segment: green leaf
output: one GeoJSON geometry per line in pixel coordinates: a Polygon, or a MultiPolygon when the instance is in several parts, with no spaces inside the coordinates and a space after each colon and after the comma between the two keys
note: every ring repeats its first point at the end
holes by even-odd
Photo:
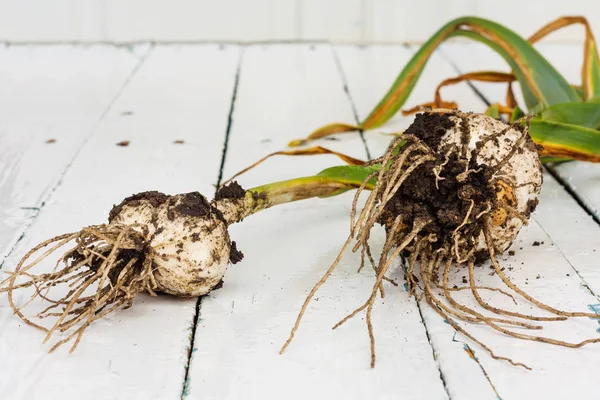
{"type": "Polygon", "coordinates": [[[586,63],[587,61],[588,70],[584,72],[584,78],[586,82],[586,97],[589,99],[600,99],[600,62],[595,41],[594,40],[590,40],[588,49],[587,53],[583,56],[587,58],[586,63]]]}
{"type": "Polygon", "coordinates": [[[530,122],[530,128],[529,132],[533,140],[538,144],[543,146],[542,156],[547,156],[578,159],[578,160],[600,162],[600,131],[580,126],[562,123],[547,121],[539,119],[535,119],[530,122]]]}
{"type": "Polygon", "coordinates": [[[511,68],[520,84],[524,99],[529,112],[533,113],[552,104],[581,101],[582,99],[577,92],[566,80],[534,47],[525,40],[511,31],[498,24],[489,21],[483,20],[489,26],[488,30],[493,33],[502,31],[505,35],[504,40],[492,40],[487,36],[471,31],[460,30],[453,33],[452,36],[466,37],[484,44],[489,47],[501,56],[511,68]]]}
{"type": "Polygon", "coordinates": [[[579,103],[568,103],[553,105],[543,110],[540,115],[541,119],[547,121],[581,126],[593,129],[597,129],[600,128],[600,104],[591,102],[579,103]]]}
{"type": "Polygon", "coordinates": [[[522,88],[527,107],[530,111],[560,103],[574,102],[582,100],[577,93],[564,78],[532,45],[512,31],[501,25],[485,19],[473,17],[464,17],[449,22],[436,32],[419,50],[404,67],[384,97],[371,112],[361,125],[365,129],[376,128],[389,120],[403,105],[410,94],[434,50],[446,39],[455,36],[461,36],[484,43],[503,57],[513,70],[522,88]]]}
{"type": "Polygon", "coordinates": [[[500,118],[500,113],[498,105],[492,105],[486,110],[485,115],[489,116],[489,117],[497,119],[500,118]]]}
{"type": "Polygon", "coordinates": [[[525,115],[525,114],[522,109],[517,106],[516,106],[513,111],[512,116],[511,114],[510,121],[512,122],[516,121],[519,119],[524,117],[525,115]]]}
{"type": "MultiPolygon", "coordinates": [[[[352,184],[357,187],[360,186],[369,175],[380,170],[382,165],[377,164],[372,166],[354,166],[348,165],[331,167],[319,172],[316,176],[333,180],[347,184],[352,184]]],[[[375,185],[376,179],[372,178],[366,186],[370,190],[375,185]]]]}

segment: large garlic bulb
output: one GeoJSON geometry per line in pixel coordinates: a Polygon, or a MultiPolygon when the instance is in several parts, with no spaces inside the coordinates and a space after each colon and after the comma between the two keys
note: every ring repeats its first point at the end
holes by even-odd
{"type": "Polygon", "coordinates": [[[487,231],[496,252],[503,252],[509,247],[537,204],[537,198],[542,182],[541,165],[536,146],[528,135],[526,127],[520,124],[510,125],[481,114],[461,113],[440,113],[430,112],[417,115],[414,122],[404,133],[408,141],[396,162],[403,162],[400,171],[408,171],[393,198],[386,200],[385,209],[379,220],[389,231],[397,217],[401,216],[402,226],[398,235],[401,239],[417,223],[428,222],[419,232],[420,237],[435,237],[430,240],[433,250],[442,249],[451,250],[457,260],[466,260],[474,254],[477,260],[489,258],[489,252],[485,237],[487,231]],[[422,163],[411,172],[410,166],[422,163]]]}

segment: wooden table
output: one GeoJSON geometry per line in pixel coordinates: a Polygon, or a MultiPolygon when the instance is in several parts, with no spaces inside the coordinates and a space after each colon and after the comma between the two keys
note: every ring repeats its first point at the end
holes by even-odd
{"type": "MultiPolygon", "coordinates": [[[[294,342],[282,357],[278,354],[307,292],[332,262],[348,234],[351,193],[327,200],[317,199],[279,207],[249,218],[230,230],[245,255],[243,262],[228,269],[224,287],[198,300],[139,295],[133,307],[92,324],[73,355],[65,347],[49,355],[41,332],[24,325],[10,310],[5,295],[0,295],[0,399],[392,399],[599,399],[600,344],[573,350],[512,339],[479,325],[466,327],[496,352],[530,365],[532,372],[496,360],[455,331],[426,304],[409,297],[404,288],[387,287],[387,296],[375,304],[374,321],[378,359],[376,369],[369,369],[369,342],[362,314],[334,332],[330,327],[366,299],[373,283],[372,271],[356,272],[358,256],[350,253],[311,304],[294,342]]],[[[6,46],[0,48],[0,253],[8,271],[28,248],[48,237],[105,221],[111,206],[130,193],[154,189],[169,193],[199,191],[212,197],[214,185],[267,153],[285,148],[288,142],[327,122],[364,119],[416,48],[397,45],[359,47],[318,44],[228,45],[142,45],[129,46],[6,46]],[[129,146],[115,145],[127,139],[129,146]]],[[[573,162],[547,170],[539,207],[512,247],[517,254],[501,258],[509,276],[539,299],[566,310],[584,310],[599,302],[600,284],[600,166],[573,162]]],[[[440,80],[474,68],[506,69],[500,58],[480,46],[454,43],[444,46],[431,60],[408,105],[431,100],[435,86],[440,80]]],[[[313,173],[340,162],[333,156],[273,159],[239,179],[244,187],[313,173]]],[[[321,144],[359,158],[380,155],[391,138],[382,134],[407,127],[411,119],[398,117],[384,128],[364,135],[349,134],[321,144]]],[[[458,101],[463,109],[483,111],[486,103],[502,100],[505,86],[461,84],[444,90],[444,98],[458,101]]],[[[598,336],[598,322],[587,318],[547,324],[543,334],[574,341],[598,336]]],[[[547,45],[540,48],[572,81],[578,81],[582,49],[573,45],[547,45]]],[[[478,277],[481,283],[501,287],[501,281],[485,267],[478,277]]],[[[499,306],[513,304],[505,297],[494,292],[486,297],[499,306]]],[[[384,233],[377,229],[372,238],[375,247],[382,245],[384,233]]],[[[543,314],[522,300],[516,309],[543,314]]],[[[397,265],[391,276],[403,282],[403,269],[397,265]]],[[[466,272],[456,269],[452,279],[459,281],[466,272]]]]}

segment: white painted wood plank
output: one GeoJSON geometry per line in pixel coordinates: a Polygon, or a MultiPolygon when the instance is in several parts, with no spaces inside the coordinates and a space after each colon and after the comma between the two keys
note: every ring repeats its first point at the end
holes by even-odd
{"type": "Polygon", "coordinates": [[[108,40],[119,42],[127,42],[145,40],[178,41],[233,41],[237,42],[293,39],[296,32],[295,2],[275,0],[244,1],[226,0],[217,2],[208,0],[176,0],[166,2],[162,0],[136,0],[123,2],[119,0],[106,0],[106,19],[108,40]]]}
{"type": "MultiPolygon", "coordinates": [[[[585,310],[587,305],[599,302],[581,285],[586,284],[593,288],[598,282],[598,273],[594,273],[591,268],[597,260],[594,250],[600,247],[598,240],[599,228],[550,176],[547,176],[539,207],[530,226],[522,231],[513,247],[517,254],[511,257],[503,257],[503,265],[510,267],[509,276],[539,299],[558,307],[573,310],[585,310]],[[541,247],[531,247],[534,241],[545,242],[541,247]]],[[[502,398],[543,398],[559,399],[569,394],[579,398],[595,398],[593,371],[597,368],[599,350],[598,346],[575,350],[554,347],[537,343],[520,341],[499,335],[487,328],[468,325],[468,329],[498,353],[529,364],[534,370],[529,372],[492,359],[482,350],[470,344],[502,398]],[[567,378],[564,374],[565,370],[573,371],[567,378]]],[[[477,363],[472,360],[464,350],[461,335],[454,336],[454,330],[427,305],[422,303],[423,316],[451,399],[492,399],[497,398],[477,363]]],[[[357,106],[359,115],[365,116],[388,88],[396,74],[408,59],[399,60],[399,56],[387,47],[374,46],[363,50],[348,48],[339,50],[342,66],[346,74],[351,95],[357,106]],[[358,72],[357,64],[369,65],[368,73],[358,72]],[[395,72],[389,67],[396,63],[401,63],[395,72]],[[362,63],[357,54],[360,50],[365,56],[362,63]]],[[[431,99],[434,87],[440,80],[457,74],[439,57],[431,61],[409,101],[410,105],[431,99]]],[[[597,322],[585,319],[554,325],[547,323],[544,334],[571,340],[580,340],[596,336],[597,322]]],[[[446,90],[446,98],[456,100],[466,109],[484,110],[483,104],[464,84],[446,90]]],[[[479,283],[500,286],[501,280],[488,274],[489,270],[487,266],[477,271],[479,283]]],[[[493,303],[503,307],[510,307],[512,303],[501,297],[489,296],[493,303]]],[[[467,274],[464,270],[456,269],[451,283],[461,284],[461,277],[467,274]]],[[[408,122],[399,117],[392,124],[392,130],[405,126],[408,122]]],[[[521,302],[518,310],[532,312],[531,305],[521,302]]],[[[467,294],[457,297],[471,305],[467,294]]],[[[463,55],[465,62],[477,60],[463,55]]]]}
{"type": "MultiPolygon", "coordinates": [[[[104,222],[112,204],[129,194],[144,190],[159,190],[171,193],[198,190],[211,196],[217,179],[240,48],[208,46],[156,47],[139,71],[113,106],[64,178],[63,182],[44,207],[35,223],[4,266],[9,270],[23,252],[43,239],[87,225],[104,222]],[[128,147],[115,146],[121,140],[130,140],[128,147]],[[196,114],[189,113],[192,104],[196,106],[196,114]],[[185,144],[173,144],[176,139],[183,139],[185,144]]],[[[180,399],[182,389],[196,299],[177,299],[166,296],[155,298],[140,294],[131,309],[117,312],[91,326],[74,354],[68,355],[65,347],[50,355],[46,354],[49,346],[40,344],[43,334],[24,325],[12,314],[2,294],[0,313],[0,364],[4,367],[0,385],[0,399],[56,398],[71,399],[180,399]]]]}
{"type": "Polygon", "coordinates": [[[96,125],[147,49],[143,46],[130,50],[105,46],[80,47],[58,46],[13,46],[0,48],[0,107],[2,111],[0,118],[0,259],[14,244],[58,180],[62,172],[72,160],[76,152],[90,135],[96,125]]]}
{"type": "MultiPolygon", "coordinates": [[[[373,315],[378,326],[377,343],[379,351],[378,368],[372,372],[369,367],[369,345],[363,319],[357,318],[338,331],[332,331],[330,327],[364,300],[373,282],[372,272],[355,273],[358,263],[356,255],[347,255],[309,308],[295,340],[283,356],[278,355],[278,350],[285,340],[307,292],[333,261],[348,232],[348,217],[352,194],[326,200],[317,199],[278,207],[258,214],[231,228],[231,233],[245,255],[245,260],[227,271],[224,287],[203,298],[190,374],[188,399],[337,398],[351,399],[403,397],[409,399],[447,399],[415,304],[402,293],[390,289],[384,304],[379,304],[373,315]],[[424,386],[414,382],[428,382],[424,386]]],[[[329,46],[251,46],[245,52],[225,167],[226,177],[268,152],[283,148],[288,141],[332,120],[352,121],[353,116],[329,46]]],[[[340,163],[334,157],[326,156],[297,159],[282,158],[274,160],[243,177],[240,182],[246,187],[275,180],[315,173],[324,167],[340,163]]],[[[323,145],[347,152],[356,157],[365,157],[364,149],[357,135],[352,134],[339,141],[325,141],[323,145]]]]}
{"type": "MultiPolygon", "coordinates": [[[[336,46],[335,50],[338,56],[354,103],[359,117],[362,120],[366,118],[372,109],[385,94],[395,79],[412,55],[412,51],[403,46],[395,45],[376,45],[367,47],[345,46],[336,46]]],[[[403,108],[408,109],[420,104],[433,100],[434,92],[438,82],[454,74],[450,65],[438,54],[434,54],[426,67],[427,78],[420,80],[403,108]]],[[[413,117],[404,117],[399,113],[386,124],[365,134],[373,157],[377,157],[384,153],[390,141],[389,136],[384,136],[379,133],[392,133],[403,130],[409,126],[413,117]]],[[[464,83],[448,89],[449,97],[460,94],[470,93],[470,89],[464,83]]],[[[468,107],[477,107],[482,103],[475,97],[463,95],[468,107]]]]}

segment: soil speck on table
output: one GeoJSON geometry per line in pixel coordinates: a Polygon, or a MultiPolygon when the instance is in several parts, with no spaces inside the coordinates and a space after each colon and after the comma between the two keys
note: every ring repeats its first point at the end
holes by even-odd
{"type": "Polygon", "coordinates": [[[116,145],[121,147],[125,147],[129,146],[130,142],[129,140],[126,140],[116,143],[116,145]]]}

